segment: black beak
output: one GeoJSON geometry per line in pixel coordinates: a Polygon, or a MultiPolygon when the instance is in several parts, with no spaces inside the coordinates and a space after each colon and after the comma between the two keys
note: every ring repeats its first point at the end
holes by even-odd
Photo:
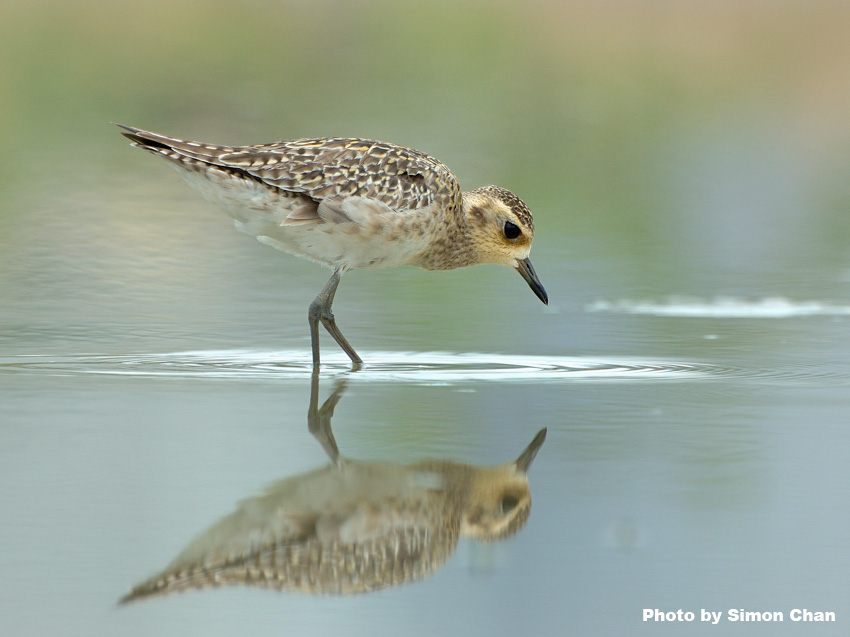
{"type": "Polygon", "coordinates": [[[548,296],[535,271],[529,259],[517,260],[517,269],[520,274],[528,284],[532,290],[536,295],[544,304],[548,305],[548,296]]]}
{"type": "Polygon", "coordinates": [[[536,455],[546,438],[547,429],[543,428],[536,436],[516,461],[516,465],[518,470],[526,474],[536,455]]]}

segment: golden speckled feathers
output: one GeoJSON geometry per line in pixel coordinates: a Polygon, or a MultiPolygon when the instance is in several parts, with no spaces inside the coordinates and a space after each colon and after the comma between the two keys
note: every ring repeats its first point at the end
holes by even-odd
{"type": "Polygon", "coordinates": [[[123,134],[139,146],[178,161],[185,158],[248,175],[269,186],[292,193],[302,194],[316,201],[338,196],[358,196],[378,200],[398,212],[433,206],[451,213],[460,209],[462,199],[458,181],[452,172],[438,160],[422,152],[389,143],[355,138],[325,138],[303,139],[250,146],[218,146],[176,139],[135,128],[121,125],[128,132],[123,134]]]}
{"type": "Polygon", "coordinates": [[[227,585],[241,585],[285,591],[345,595],[365,593],[422,579],[440,568],[453,553],[458,539],[456,526],[438,525],[433,527],[412,527],[395,529],[383,536],[360,543],[323,543],[315,538],[293,543],[279,542],[259,547],[242,555],[236,555],[223,559],[207,557],[201,562],[170,569],[136,587],[119,601],[123,604],[154,596],[227,585]]]}

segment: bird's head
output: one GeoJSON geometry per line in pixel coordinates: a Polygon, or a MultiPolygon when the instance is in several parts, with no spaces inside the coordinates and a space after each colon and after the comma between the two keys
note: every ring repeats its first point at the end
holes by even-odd
{"type": "Polygon", "coordinates": [[[493,467],[477,467],[472,477],[470,493],[461,522],[461,536],[481,540],[496,540],[512,536],[525,525],[531,511],[531,495],[529,487],[527,472],[546,436],[546,428],[539,432],[517,460],[493,467]]]}
{"type": "Polygon", "coordinates": [[[529,260],[529,256],[534,234],[534,228],[532,215],[527,205],[513,193],[500,187],[491,185],[474,190],[463,195],[463,215],[480,263],[496,263],[509,266],[517,270],[544,304],[548,304],[548,296],[529,260]]]}

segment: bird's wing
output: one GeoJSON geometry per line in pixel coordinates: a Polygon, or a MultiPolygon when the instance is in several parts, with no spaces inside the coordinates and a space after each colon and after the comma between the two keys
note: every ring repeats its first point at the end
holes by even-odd
{"type": "MultiPolygon", "coordinates": [[[[442,566],[454,551],[460,532],[460,519],[456,511],[446,511],[427,497],[427,490],[439,481],[429,475],[427,484],[416,475],[415,497],[398,491],[398,485],[388,486],[396,495],[365,493],[353,500],[346,496],[332,508],[317,508],[303,505],[303,497],[292,498],[293,489],[309,495],[311,485],[289,479],[272,486],[273,490],[242,502],[235,512],[216,523],[197,538],[160,574],[138,585],[122,599],[123,603],[174,592],[223,585],[243,585],[317,593],[345,594],[365,592],[422,578],[442,566]]],[[[338,475],[336,468],[310,474],[310,480],[338,475]]]]}
{"type": "Polygon", "coordinates": [[[459,210],[461,195],[457,179],[445,165],[425,153],[388,143],[356,138],[314,138],[238,147],[212,145],[176,139],[119,124],[125,131],[125,136],[141,147],[177,159],[183,157],[246,174],[274,188],[307,196],[317,202],[327,199],[355,196],[374,200],[398,212],[434,206],[450,211],[459,210]]]}

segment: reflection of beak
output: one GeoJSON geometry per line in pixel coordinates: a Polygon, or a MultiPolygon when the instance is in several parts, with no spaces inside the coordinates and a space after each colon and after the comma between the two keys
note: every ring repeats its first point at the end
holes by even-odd
{"type": "Polygon", "coordinates": [[[516,461],[516,466],[518,470],[524,473],[527,473],[528,469],[546,438],[547,429],[543,428],[536,436],[516,461]]]}
{"type": "Polygon", "coordinates": [[[548,305],[548,296],[537,275],[529,259],[518,260],[516,266],[518,271],[528,284],[536,295],[544,304],[548,305]]]}

